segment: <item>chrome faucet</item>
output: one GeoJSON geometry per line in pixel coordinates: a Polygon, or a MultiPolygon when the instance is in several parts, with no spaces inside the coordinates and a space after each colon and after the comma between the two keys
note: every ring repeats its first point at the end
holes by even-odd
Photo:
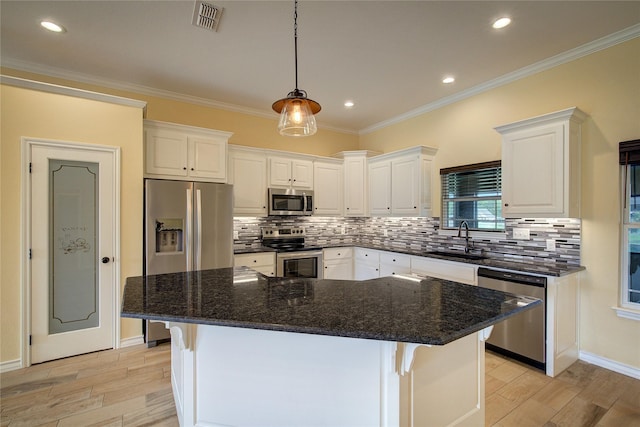
{"type": "Polygon", "coordinates": [[[469,237],[469,229],[468,224],[466,220],[462,220],[458,228],[458,233],[457,237],[462,237],[462,229],[463,225],[466,231],[465,240],[465,246],[464,250],[465,254],[470,252],[469,237]]]}

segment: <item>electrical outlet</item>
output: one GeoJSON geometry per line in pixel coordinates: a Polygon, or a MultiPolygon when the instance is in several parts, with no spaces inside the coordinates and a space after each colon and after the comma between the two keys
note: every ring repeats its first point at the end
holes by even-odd
{"type": "Polygon", "coordinates": [[[549,251],[555,251],[556,249],[556,243],[554,239],[546,239],[546,250],[549,251]]]}
{"type": "Polygon", "coordinates": [[[524,240],[530,240],[530,229],[526,228],[514,228],[513,231],[513,239],[524,240]]]}
{"type": "Polygon", "coordinates": [[[233,232],[233,238],[234,240],[238,240],[239,238],[239,232],[235,230],[233,232]]]}
{"type": "Polygon", "coordinates": [[[344,234],[342,235],[346,234],[346,227],[343,226],[341,229],[341,234],[344,234]]]}
{"type": "Polygon", "coordinates": [[[383,230],[383,235],[384,237],[388,237],[388,230],[386,229],[383,230]]]}

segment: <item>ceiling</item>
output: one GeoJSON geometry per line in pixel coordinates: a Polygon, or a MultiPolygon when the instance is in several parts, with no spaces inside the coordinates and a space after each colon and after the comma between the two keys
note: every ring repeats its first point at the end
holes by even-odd
{"type": "MultiPolygon", "coordinates": [[[[299,87],[323,106],[317,117],[319,127],[361,133],[416,111],[459,98],[525,70],[541,69],[539,65],[621,31],[634,37],[640,36],[640,1],[322,1],[300,0],[298,8],[299,87]],[[509,15],[513,24],[499,31],[490,27],[494,19],[509,15]],[[457,81],[446,86],[441,80],[451,74],[457,81]],[[352,100],[356,106],[346,109],[344,101],[352,100]]],[[[224,9],[216,32],[192,26],[195,1],[0,1],[1,61],[2,66],[118,88],[182,97],[233,110],[277,118],[270,105],[294,89],[293,1],[207,1],[224,9]],[[42,29],[38,23],[46,17],[64,26],[67,31],[58,35],[42,29]]]]}

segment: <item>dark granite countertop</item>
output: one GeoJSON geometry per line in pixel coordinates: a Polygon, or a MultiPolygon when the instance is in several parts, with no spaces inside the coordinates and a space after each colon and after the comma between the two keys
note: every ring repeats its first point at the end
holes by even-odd
{"type": "Polygon", "coordinates": [[[191,272],[127,278],[123,298],[121,316],[135,318],[292,332],[437,345],[443,345],[480,330],[540,303],[538,300],[527,306],[518,304],[517,296],[482,288],[428,277],[420,281],[391,277],[362,281],[349,281],[306,279],[270,278],[245,267],[238,267],[191,272]]]}
{"type": "MultiPolygon", "coordinates": [[[[345,244],[328,244],[322,245],[322,248],[342,247],[359,247],[399,253],[403,254],[420,256],[477,265],[484,267],[491,268],[556,277],[562,276],[585,270],[583,266],[570,265],[570,264],[563,265],[558,263],[536,263],[517,260],[511,260],[503,258],[496,258],[489,256],[483,259],[465,259],[460,257],[437,254],[431,252],[418,249],[401,249],[393,246],[349,243],[345,244]]],[[[234,250],[234,254],[263,252],[273,250],[268,248],[244,248],[234,250]]]]}

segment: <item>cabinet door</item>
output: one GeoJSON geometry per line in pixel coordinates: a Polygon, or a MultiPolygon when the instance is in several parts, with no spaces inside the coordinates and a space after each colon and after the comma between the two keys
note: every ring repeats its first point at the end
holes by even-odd
{"type": "Polygon", "coordinates": [[[291,169],[291,160],[287,159],[271,157],[269,159],[269,186],[274,187],[290,187],[292,182],[291,169]]]}
{"type": "Polygon", "coordinates": [[[419,207],[420,199],[419,195],[420,187],[419,157],[410,156],[405,158],[397,159],[392,161],[391,174],[391,198],[392,213],[400,215],[415,215],[419,213],[419,207]]]}
{"type": "Polygon", "coordinates": [[[188,173],[187,168],[187,160],[188,144],[186,136],[175,133],[158,130],[149,130],[145,132],[145,143],[146,147],[145,152],[145,170],[147,174],[170,175],[186,177],[188,173]]]}
{"type": "Polygon", "coordinates": [[[564,127],[561,123],[503,134],[502,147],[502,193],[503,213],[504,217],[520,217],[528,215],[561,215],[564,211],[565,184],[564,179],[564,127]]]}
{"type": "Polygon", "coordinates": [[[196,178],[203,178],[222,182],[226,181],[226,142],[212,139],[196,137],[188,137],[189,169],[189,176],[196,178]]]}
{"type": "Polygon", "coordinates": [[[366,216],[367,210],[366,201],[367,203],[366,180],[366,161],[365,157],[353,158],[346,157],[344,161],[345,181],[345,200],[344,204],[345,208],[345,216],[366,216]]]}
{"type": "Polygon", "coordinates": [[[353,275],[352,260],[332,260],[330,261],[324,261],[324,274],[323,278],[333,280],[353,280],[353,275]]]}
{"type": "Polygon", "coordinates": [[[388,161],[369,163],[369,190],[370,212],[373,215],[389,215],[391,212],[391,199],[390,195],[391,189],[391,162],[388,161]]]}
{"type": "Polygon", "coordinates": [[[361,262],[356,260],[354,270],[354,280],[367,280],[380,277],[379,270],[379,266],[376,264],[369,264],[361,262]]]}
{"type": "Polygon", "coordinates": [[[230,154],[230,183],[233,184],[234,192],[234,214],[254,215],[263,216],[267,214],[267,197],[266,174],[266,158],[260,155],[238,152],[234,152],[230,154]]]}
{"type": "MultiPolygon", "coordinates": [[[[302,160],[292,160],[291,165],[291,171],[292,185],[294,188],[307,189],[313,189],[314,179],[314,169],[312,161],[302,160]]],[[[342,186],[342,183],[339,184],[342,186]]]]}
{"type": "Polygon", "coordinates": [[[330,163],[315,162],[314,167],[314,180],[316,184],[314,191],[314,214],[323,215],[342,215],[342,207],[343,195],[342,190],[343,186],[342,165],[330,163]]]}

